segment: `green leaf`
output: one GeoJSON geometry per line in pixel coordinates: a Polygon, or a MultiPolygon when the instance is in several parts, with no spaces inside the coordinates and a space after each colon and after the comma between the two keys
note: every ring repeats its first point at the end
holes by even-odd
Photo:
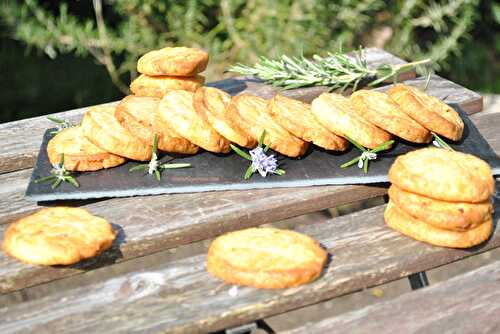
{"type": "Polygon", "coordinates": [[[51,181],[57,178],[57,177],[53,175],[49,175],[49,176],[39,178],[39,179],[34,180],[34,183],[41,183],[51,181]]]}
{"type": "Polygon", "coordinates": [[[363,152],[367,151],[367,149],[360,144],[358,142],[346,135],[345,138],[350,142],[357,148],[363,152]]]}
{"type": "Polygon", "coordinates": [[[169,164],[164,164],[160,165],[160,168],[163,169],[175,169],[182,168],[191,167],[191,164],[189,163],[173,163],[169,164]]]}
{"type": "Polygon", "coordinates": [[[247,169],[244,175],[244,179],[246,180],[249,179],[252,175],[254,171],[253,172],[252,165],[250,165],[247,169]]]}
{"type": "Polygon", "coordinates": [[[390,140],[381,144],[375,148],[368,151],[374,153],[375,153],[386,150],[390,148],[391,148],[395,141],[396,140],[390,140]]]}
{"type": "Polygon", "coordinates": [[[263,145],[266,134],[266,130],[264,129],[262,132],[261,136],[259,138],[258,143],[258,147],[262,147],[262,145],[263,145]]]}
{"type": "Polygon", "coordinates": [[[345,163],[340,166],[342,168],[346,168],[355,164],[359,161],[360,157],[361,156],[357,157],[345,163]]]}
{"type": "Polygon", "coordinates": [[[454,151],[454,149],[446,142],[439,136],[436,133],[432,132],[433,135],[435,140],[441,147],[450,151],[454,151]]]}
{"type": "Polygon", "coordinates": [[[64,120],[51,116],[47,116],[47,119],[55,123],[60,124],[64,124],[65,122],[64,120]]]}
{"type": "Polygon", "coordinates": [[[71,176],[64,179],[75,187],[78,188],[80,186],[78,182],[71,176]]]}
{"type": "Polygon", "coordinates": [[[250,155],[239,148],[236,145],[230,144],[231,149],[237,153],[241,157],[250,161],[252,161],[252,159],[250,155]]]}
{"type": "Polygon", "coordinates": [[[270,148],[271,144],[271,141],[269,141],[267,145],[266,145],[263,150],[266,154],[270,148]]]}
{"type": "Polygon", "coordinates": [[[369,159],[365,159],[363,162],[363,169],[365,174],[369,172],[368,171],[369,159]]]}
{"type": "Polygon", "coordinates": [[[61,179],[56,179],[54,183],[52,184],[51,188],[54,189],[58,187],[62,181],[61,179]]]}
{"type": "Polygon", "coordinates": [[[287,174],[285,173],[287,172],[283,169],[276,169],[276,172],[275,173],[280,176],[287,174]]]}
{"type": "Polygon", "coordinates": [[[129,172],[141,171],[145,171],[149,166],[148,164],[142,164],[135,166],[129,169],[129,172]]]}
{"type": "Polygon", "coordinates": [[[60,158],[61,156],[59,165],[62,169],[64,166],[64,153],[61,153],[60,158]]]}
{"type": "Polygon", "coordinates": [[[153,143],[152,150],[153,154],[157,155],[158,143],[158,137],[156,133],[155,132],[153,143]]]}
{"type": "Polygon", "coordinates": [[[161,179],[161,176],[159,171],[157,170],[155,170],[154,173],[157,180],[158,181],[162,180],[161,179]]]}

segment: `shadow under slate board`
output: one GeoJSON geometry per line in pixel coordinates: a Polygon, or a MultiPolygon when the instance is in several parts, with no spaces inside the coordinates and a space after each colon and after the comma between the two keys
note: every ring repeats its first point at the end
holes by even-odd
{"type": "MultiPolygon", "coordinates": [[[[39,201],[116,197],[159,194],[235,190],[245,190],[263,188],[297,187],[324,185],[364,184],[388,182],[388,171],[397,156],[416,149],[428,146],[408,143],[398,139],[391,150],[380,153],[378,159],[370,162],[368,174],[355,165],[341,170],[340,165],[358,156],[360,152],[352,147],[346,152],[337,153],[323,150],[312,146],[305,156],[299,159],[293,159],[281,156],[274,152],[286,172],[284,176],[270,175],[263,179],[257,172],[247,181],[242,177],[250,162],[233,153],[225,155],[203,152],[193,156],[175,157],[173,162],[191,163],[191,168],[164,170],[159,183],[153,175],[146,175],[142,172],[129,172],[130,167],[136,166],[137,162],[129,162],[121,166],[105,170],[74,174],[81,186],[77,189],[67,182],[52,190],[50,183],[37,184],[32,181],[49,174],[52,168],[47,156],[47,143],[51,137],[49,129],[44,136],[39,155],[25,196],[30,200],[39,201]]],[[[460,114],[465,124],[463,139],[458,143],[449,145],[455,150],[475,155],[488,162],[496,175],[500,174],[500,159],[482,136],[466,114],[457,107],[452,105],[460,114]]],[[[173,158],[167,154],[160,159],[163,161],[173,158]]]]}

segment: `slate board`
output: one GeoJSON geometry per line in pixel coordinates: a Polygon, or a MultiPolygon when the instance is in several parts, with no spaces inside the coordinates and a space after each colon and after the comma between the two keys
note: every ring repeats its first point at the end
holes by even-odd
{"type": "MultiPolygon", "coordinates": [[[[352,147],[346,152],[339,153],[327,151],[312,146],[305,156],[300,159],[287,158],[275,153],[286,172],[283,176],[272,175],[264,178],[255,173],[250,180],[243,180],[243,175],[249,162],[233,153],[223,155],[204,152],[189,157],[175,157],[174,162],[192,163],[193,168],[164,170],[159,183],[153,175],[146,175],[141,172],[131,173],[127,170],[138,163],[129,162],[121,166],[102,171],[80,173],[76,174],[80,187],[76,188],[66,182],[53,190],[49,183],[36,184],[32,181],[49,174],[52,168],[48,160],[46,150],[48,141],[51,137],[49,129],[44,136],[39,155],[25,195],[28,199],[36,201],[45,201],[69,199],[80,199],[162,194],[233,190],[244,190],[262,188],[297,187],[323,185],[365,184],[387,182],[389,168],[397,156],[406,152],[428,146],[409,143],[398,139],[394,147],[389,151],[382,153],[376,161],[371,161],[367,175],[355,165],[341,170],[340,165],[360,155],[359,151],[352,147]]],[[[453,106],[460,114],[465,124],[464,134],[461,142],[451,145],[455,150],[473,154],[488,162],[496,175],[500,174],[500,159],[485,140],[465,113],[457,106],[453,106]]],[[[169,160],[171,156],[165,155],[160,160],[169,160]]]]}

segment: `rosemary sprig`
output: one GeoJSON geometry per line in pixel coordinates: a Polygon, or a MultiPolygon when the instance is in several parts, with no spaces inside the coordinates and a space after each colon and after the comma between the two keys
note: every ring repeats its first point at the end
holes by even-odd
{"type": "Polygon", "coordinates": [[[62,131],[62,130],[67,128],[76,126],[78,124],[69,123],[71,122],[61,119],[51,116],[47,116],[47,119],[57,124],[57,129],[53,131],[50,132],[51,135],[53,135],[57,134],[62,131]]]}
{"type": "Polygon", "coordinates": [[[373,149],[367,149],[350,137],[346,136],[349,142],[351,142],[356,148],[362,152],[361,155],[345,163],[340,166],[342,168],[346,168],[353,165],[357,163],[358,167],[363,169],[366,174],[368,170],[369,161],[377,159],[377,153],[385,150],[389,149],[395,141],[391,140],[385,142],[379,145],[373,149]]]}
{"type": "Polygon", "coordinates": [[[432,132],[434,139],[432,143],[435,146],[441,148],[443,148],[450,151],[454,151],[454,149],[440,137],[436,134],[437,133],[432,132]]]}
{"type": "Polygon", "coordinates": [[[73,176],[71,172],[66,170],[64,166],[64,154],[61,154],[61,156],[59,164],[54,164],[51,171],[51,175],[47,176],[34,180],[34,183],[53,182],[51,187],[54,189],[58,187],[62,182],[67,182],[71,184],[78,189],[79,184],[73,176]]]}
{"type": "Polygon", "coordinates": [[[237,145],[230,144],[230,146],[234,152],[244,159],[251,161],[251,163],[246,170],[244,176],[245,180],[249,179],[257,170],[262,177],[266,177],[268,173],[272,174],[281,175],[285,175],[285,170],[278,168],[278,163],[276,158],[272,155],[269,156],[264,153],[267,153],[270,147],[270,142],[264,146],[264,141],[266,134],[266,130],[264,130],[259,138],[257,147],[248,153],[236,146],[237,145]]]}
{"type": "Polygon", "coordinates": [[[161,163],[158,161],[158,157],[157,153],[158,149],[158,139],[157,134],[155,134],[152,147],[152,156],[150,162],[146,164],[140,164],[129,169],[129,172],[142,171],[146,172],[150,175],[154,174],[158,182],[161,180],[161,171],[165,169],[175,169],[182,168],[191,167],[191,163],[161,163]]]}
{"type": "Polygon", "coordinates": [[[315,54],[311,61],[303,56],[297,57],[290,57],[283,55],[275,60],[264,57],[260,57],[259,61],[253,66],[244,65],[239,63],[230,67],[229,71],[257,77],[272,85],[286,89],[313,86],[328,86],[331,90],[338,89],[344,90],[351,86],[355,92],[361,82],[370,81],[369,86],[373,86],[391,78],[395,78],[401,73],[408,71],[417,66],[429,63],[430,59],[397,65],[383,64],[373,69],[369,68],[366,61],[364,49],[360,48],[351,55],[343,54],[341,50],[333,53],[329,52],[325,58],[315,54]]]}

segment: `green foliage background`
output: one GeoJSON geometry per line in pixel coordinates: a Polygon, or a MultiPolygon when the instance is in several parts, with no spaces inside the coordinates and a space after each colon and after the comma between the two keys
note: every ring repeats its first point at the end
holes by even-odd
{"type": "Polygon", "coordinates": [[[116,99],[127,92],[129,82],[136,76],[135,65],[138,57],[149,50],[169,45],[181,45],[201,47],[210,52],[211,60],[206,74],[208,82],[228,76],[223,73],[227,66],[236,62],[254,63],[259,55],[273,57],[282,54],[309,56],[335,49],[341,44],[348,50],[360,45],[382,47],[406,59],[414,60],[430,56],[434,61],[434,69],[443,75],[472,89],[488,92],[500,92],[500,62],[498,58],[500,51],[500,6],[497,2],[474,0],[422,1],[342,0],[338,1],[320,0],[212,0],[160,1],[156,0],[64,1],[59,2],[29,0],[21,1],[3,0],[0,6],[0,18],[4,33],[0,45],[2,51],[0,64],[5,77],[0,90],[0,100],[3,105],[0,121],[4,121],[57,111],[116,99]]]}

